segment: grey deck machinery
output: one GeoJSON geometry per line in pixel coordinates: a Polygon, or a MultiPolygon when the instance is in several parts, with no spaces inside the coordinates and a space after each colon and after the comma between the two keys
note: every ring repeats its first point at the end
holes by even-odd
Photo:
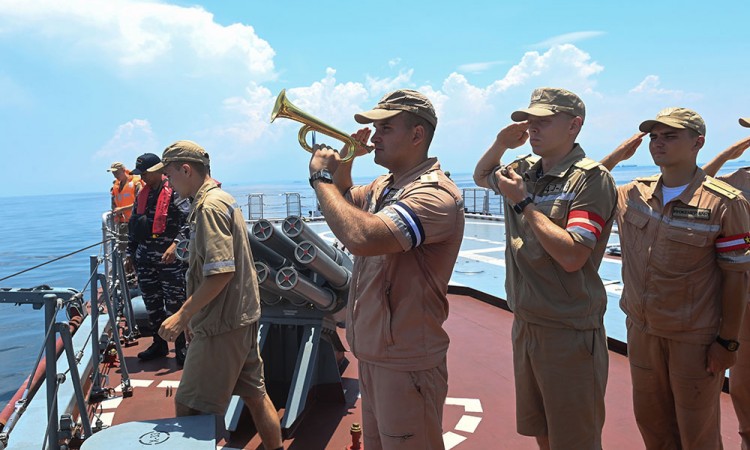
{"type": "MultiPolygon", "coordinates": [[[[344,326],[345,310],[351,277],[352,260],[344,251],[331,245],[315,232],[298,216],[290,216],[285,219],[279,228],[263,218],[253,224],[249,236],[259,283],[262,312],[259,331],[259,343],[265,367],[265,376],[268,392],[277,407],[285,407],[285,413],[280,425],[285,436],[291,436],[302,417],[306,406],[316,399],[345,403],[341,374],[348,363],[344,355],[345,349],[335,329],[344,326]]],[[[227,429],[235,429],[239,418],[237,413],[235,417],[227,417],[227,429]]]]}

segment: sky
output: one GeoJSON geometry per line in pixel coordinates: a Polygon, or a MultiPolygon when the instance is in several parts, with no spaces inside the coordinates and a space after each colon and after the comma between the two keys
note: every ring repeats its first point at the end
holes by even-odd
{"type": "MultiPolygon", "coordinates": [[[[0,0],[0,170],[6,185],[0,196],[14,196],[108,191],[113,177],[106,170],[114,160],[132,167],[139,154],[158,153],[177,139],[198,141],[211,155],[213,176],[228,185],[247,185],[307,179],[309,157],[297,144],[298,123],[285,118],[269,123],[274,101],[283,88],[293,104],[340,129],[353,132],[359,128],[352,115],[372,108],[385,93],[401,88],[417,89],[430,97],[440,120],[430,151],[452,173],[469,173],[501,128],[510,123],[510,112],[527,107],[532,89],[542,86],[562,87],[577,93],[586,104],[587,118],[578,140],[591,158],[600,159],[664,107],[679,106],[696,109],[707,122],[706,144],[698,159],[706,162],[722,149],[750,133],[738,125],[737,118],[750,116],[750,5],[742,1],[623,2],[538,0],[534,2],[478,1],[276,1],[234,0],[193,2],[128,0],[0,0]]],[[[354,177],[375,176],[385,172],[367,156],[355,159],[354,177]]],[[[643,145],[629,164],[651,164],[647,146],[643,145]]],[[[530,153],[529,145],[512,151],[512,156],[530,153]]]]}

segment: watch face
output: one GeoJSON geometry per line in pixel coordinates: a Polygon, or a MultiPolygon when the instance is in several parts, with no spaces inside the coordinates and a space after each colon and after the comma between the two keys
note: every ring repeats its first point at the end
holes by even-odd
{"type": "Polygon", "coordinates": [[[729,341],[726,349],[732,352],[737,351],[739,347],[739,343],[735,341],[729,341]]]}

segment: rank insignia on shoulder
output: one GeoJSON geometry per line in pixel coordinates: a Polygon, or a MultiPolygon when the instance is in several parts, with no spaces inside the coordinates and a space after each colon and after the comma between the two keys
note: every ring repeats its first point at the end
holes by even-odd
{"type": "Polygon", "coordinates": [[[723,181],[716,179],[712,177],[707,177],[703,184],[707,188],[712,191],[730,199],[733,199],[737,197],[742,193],[740,191],[729,184],[723,181]]]}
{"type": "Polygon", "coordinates": [[[431,173],[423,174],[420,178],[420,182],[425,183],[435,183],[439,182],[438,175],[434,172],[429,172],[431,173]]]}

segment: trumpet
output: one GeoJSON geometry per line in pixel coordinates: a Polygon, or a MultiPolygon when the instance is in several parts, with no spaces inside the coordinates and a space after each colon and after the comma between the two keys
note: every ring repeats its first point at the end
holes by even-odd
{"type": "Polygon", "coordinates": [[[316,131],[340,141],[348,145],[348,152],[341,160],[342,164],[348,162],[354,158],[359,143],[348,134],[336,128],[329,125],[317,118],[303,111],[294,105],[286,98],[285,89],[280,92],[277,98],[275,104],[271,117],[271,123],[278,117],[291,119],[304,124],[300,129],[298,135],[298,140],[301,147],[306,151],[312,153],[313,149],[307,144],[306,137],[310,131],[316,131]]]}

